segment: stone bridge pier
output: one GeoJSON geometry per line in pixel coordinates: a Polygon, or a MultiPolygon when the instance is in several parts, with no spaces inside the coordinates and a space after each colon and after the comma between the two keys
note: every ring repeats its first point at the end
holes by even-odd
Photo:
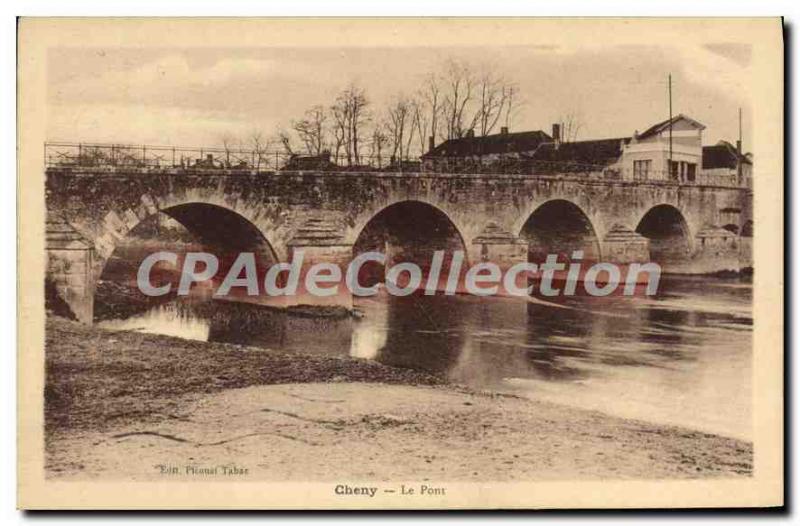
{"type": "MultiPolygon", "coordinates": [[[[744,188],[688,185],[665,182],[636,182],[596,179],[590,177],[405,173],[270,172],[189,169],[83,168],[48,168],[46,176],[47,211],[48,290],[68,307],[79,320],[92,322],[94,290],[108,260],[136,225],[157,214],[167,214],[202,239],[238,250],[254,250],[270,262],[290,262],[295,253],[302,249],[306,264],[317,262],[347,263],[355,253],[367,249],[385,252],[388,259],[425,258],[434,250],[464,250],[467,265],[489,260],[504,266],[553,252],[567,254],[580,249],[588,259],[623,263],[654,260],[668,273],[705,273],[750,267],[749,245],[752,234],[752,192],[744,188]]],[[[317,301],[299,296],[288,300],[287,304],[317,301]]],[[[348,305],[349,297],[336,297],[325,301],[348,305]]]]}

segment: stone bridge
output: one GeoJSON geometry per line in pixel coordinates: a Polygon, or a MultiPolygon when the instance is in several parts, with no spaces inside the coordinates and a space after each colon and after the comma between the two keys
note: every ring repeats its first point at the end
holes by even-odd
{"type": "Polygon", "coordinates": [[[273,261],[290,261],[294,250],[303,247],[307,260],[343,261],[349,258],[370,223],[395,208],[407,223],[419,222],[417,232],[422,240],[431,229],[429,216],[443,222],[457,234],[455,242],[463,247],[468,260],[519,260],[535,246],[585,249],[596,259],[624,262],[651,258],[660,262],[667,272],[688,273],[734,270],[749,266],[749,237],[752,230],[752,190],[732,187],[684,185],[668,182],[633,182],[571,175],[551,176],[423,173],[269,172],[171,169],[50,167],[46,173],[48,279],[79,320],[92,322],[94,289],[108,258],[138,223],[162,211],[201,237],[244,244],[257,240],[273,261]]]}

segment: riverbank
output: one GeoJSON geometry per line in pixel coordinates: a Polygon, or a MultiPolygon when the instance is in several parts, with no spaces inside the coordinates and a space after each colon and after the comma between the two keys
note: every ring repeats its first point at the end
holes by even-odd
{"type": "Polygon", "coordinates": [[[677,478],[751,475],[752,447],[751,443],[685,429],[608,416],[603,413],[446,385],[440,377],[358,359],[312,356],[130,332],[102,330],[59,319],[47,321],[46,447],[48,475],[60,478],[120,478],[141,480],[193,476],[186,467],[235,466],[248,472],[241,476],[254,480],[416,480],[465,481],[600,478],[677,478]]]}
{"type": "Polygon", "coordinates": [[[158,421],[175,409],[177,396],[210,393],[256,385],[323,382],[377,382],[389,384],[424,385],[442,384],[443,380],[433,375],[383,365],[372,361],[275,351],[224,343],[212,343],[130,331],[115,331],[86,326],[63,318],[49,317],[46,326],[46,427],[49,432],[76,430],[103,430],[129,422],[158,421]]]}

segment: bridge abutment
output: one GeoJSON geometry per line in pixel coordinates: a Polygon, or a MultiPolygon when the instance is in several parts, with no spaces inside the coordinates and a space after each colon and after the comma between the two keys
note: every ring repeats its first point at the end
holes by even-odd
{"type": "Polygon", "coordinates": [[[741,257],[742,248],[739,236],[718,226],[707,225],[699,231],[695,237],[695,251],[690,263],[690,271],[696,273],[727,271],[738,271],[746,266],[742,264],[741,257]]]}
{"type": "MultiPolygon", "coordinates": [[[[483,262],[491,262],[499,266],[503,273],[516,264],[528,262],[528,242],[504,229],[494,222],[489,222],[479,236],[473,239],[470,261],[474,263],[483,262]]],[[[518,274],[516,287],[523,288],[528,286],[528,278],[523,274],[518,274]]]]}
{"type": "Polygon", "coordinates": [[[70,315],[83,323],[91,324],[93,320],[95,283],[94,274],[95,251],[93,246],[68,223],[61,219],[50,219],[46,223],[47,280],[53,289],[54,297],[48,299],[50,303],[49,307],[58,310],[68,310],[59,314],[70,315]]]}
{"type": "Polygon", "coordinates": [[[645,262],[649,261],[649,244],[648,239],[637,233],[632,229],[620,224],[615,224],[606,234],[601,243],[604,259],[612,262],[621,264],[645,262]]]}
{"type": "Polygon", "coordinates": [[[298,284],[297,293],[286,297],[286,306],[337,307],[352,309],[353,305],[352,294],[343,284],[344,274],[353,256],[353,245],[345,242],[339,227],[334,220],[316,215],[311,215],[296,231],[287,244],[290,256],[290,263],[297,260],[302,252],[302,270],[300,274],[301,283],[298,284]],[[343,275],[338,279],[332,279],[330,270],[320,274],[317,286],[322,291],[336,287],[336,293],[328,295],[308,290],[308,271],[317,264],[330,264],[332,268],[336,266],[343,275]]]}
{"type": "Polygon", "coordinates": [[[517,263],[527,261],[528,242],[504,229],[494,222],[489,222],[479,236],[472,240],[472,251],[470,260],[474,262],[489,261],[497,264],[502,268],[507,268],[517,263]]]}

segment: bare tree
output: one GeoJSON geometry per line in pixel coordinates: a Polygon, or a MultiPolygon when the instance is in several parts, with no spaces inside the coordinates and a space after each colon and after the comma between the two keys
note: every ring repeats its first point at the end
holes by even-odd
{"type": "Polygon", "coordinates": [[[414,136],[414,108],[413,99],[409,103],[408,132],[407,130],[405,141],[405,158],[408,159],[411,153],[411,149],[414,136]]]}
{"type": "Polygon", "coordinates": [[[433,137],[435,142],[439,133],[440,119],[443,108],[442,79],[435,73],[431,73],[425,77],[417,100],[419,101],[417,105],[415,119],[420,137],[421,145],[421,151],[425,151],[426,146],[425,142],[428,137],[433,137]]]}
{"type": "Polygon", "coordinates": [[[292,122],[292,127],[305,147],[306,152],[310,155],[320,155],[325,148],[325,124],[328,117],[322,105],[316,105],[306,111],[303,119],[292,122]]]}
{"type": "Polygon", "coordinates": [[[219,141],[224,151],[225,159],[225,166],[230,168],[231,164],[231,153],[235,146],[237,142],[233,134],[227,133],[223,133],[220,137],[219,141]]]}
{"type": "MultiPolygon", "coordinates": [[[[117,152],[112,148],[112,154],[110,154],[105,150],[99,147],[90,147],[84,146],[79,149],[79,154],[77,157],[77,164],[85,166],[99,166],[106,163],[117,164],[117,157],[111,155],[117,152]]],[[[64,158],[62,162],[69,164],[69,158],[64,158]]]]}
{"type": "Polygon", "coordinates": [[[429,128],[430,116],[426,110],[426,103],[420,97],[416,97],[412,99],[411,112],[411,120],[412,132],[409,136],[409,151],[410,149],[410,142],[415,134],[419,142],[419,154],[422,155],[427,151],[428,146],[427,141],[428,137],[434,137],[435,143],[435,133],[431,133],[431,135],[427,135],[429,128]]]}
{"type": "Polygon", "coordinates": [[[407,158],[408,154],[408,137],[413,133],[412,124],[412,103],[410,99],[404,95],[399,95],[391,105],[387,112],[388,117],[386,125],[391,143],[392,149],[392,157],[399,159],[407,158]]]}
{"type": "Polygon", "coordinates": [[[564,142],[575,142],[584,124],[583,119],[579,111],[571,110],[562,113],[558,120],[561,125],[561,140],[564,142]]]}
{"type": "Polygon", "coordinates": [[[335,121],[335,136],[337,140],[336,151],[336,157],[338,160],[340,148],[344,149],[344,153],[348,166],[353,163],[352,143],[350,137],[351,132],[350,121],[350,113],[351,115],[350,105],[340,96],[331,108],[332,113],[335,121]]]}
{"type": "Polygon", "coordinates": [[[425,149],[424,141],[427,137],[440,135],[445,139],[462,138],[470,128],[478,135],[487,135],[492,133],[501,122],[508,126],[520,104],[517,87],[502,75],[489,66],[478,68],[465,61],[450,58],[441,67],[442,75],[428,75],[420,92],[426,111],[415,113],[415,125],[419,134],[421,123],[431,132],[425,139],[420,137],[421,150],[425,149]]]}
{"type": "Polygon", "coordinates": [[[360,154],[359,149],[360,139],[360,135],[363,126],[369,119],[367,107],[369,103],[366,97],[364,90],[353,86],[348,92],[351,106],[350,133],[350,139],[352,146],[353,156],[356,164],[360,164],[360,154]]]}
{"type": "Polygon", "coordinates": [[[377,167],[380,168],[382,164],[382,156],[383,148],[386,146],[390,139],[385,130],[385,126],[379,123],[373,128],[370,144],[370,156],[377,161],[377,167]]]}
{"type": "Polygon", "coordinates": [[[336,104],[331,107],[331,114],[333,118],[333,144],[334,162],[338,164],[341,151],[345,144],[347,133],[347,122],[343,108],[336,104]]]}
{"type": "Polygon", "coordinates": [[[255,169],[259,170],[263,164],[265,164],[269,143],[268,141],[260,131],[255,130],[250,133],[249,142],[253,158],[252,162],[255,169]]]}
{"type": "MultiPolygon", "coordinates": [[[[439,140],[463,137],[469,129],[483,136],[492,133],[500,123],[509,126],[520,104],[517,87],[488,66],[476,75],[474,66],[464,60],[447,59],[437,70],[423,77],[422,84],[413,96],[403,95],[396,97],[387,110],[383,121],[368,131],[367,127],[372,120],[369,101],[363,88],[353,83],[342,90],[327,110],[319,105],[311,107],[302,118],[291,122],[291,129],[309,155],[319,155],[329,149],[337,163],[344,159],[348,165],[360,165],[364,140],[373,154],[388,146],[393,157],[406,160],[418,143],[420,155],[429,149],[428,141],[432,136],[434,144],[439,140]]],[[[277,140],[287,152],[294,152],[288,133],[279,133],[277,140]]]]}
{"type": "Polygon", "coordinates": [[[513,121],[522,105],[522,101],[520,97],[518,89],[512,84],[507,87],[507,100],[505,108],[504,125],[508,128],[513,128],[513,121]]]}
{"type": "Polygon", "coordinates": [[[290,133],[285,129],[281,127],[279,127],[276,132],[275,136],[278,142],[282,148],[285,154],[289,156],[294,155],[294,149],[293,147],[290,133]]]}
{"type": "Polygon", "coordinates": [[[485,68],[476,81],[475,113],[469,127],[475,129],[477,133],[483,136],[491,134],[500,120],[513,97],[514,87],[502,77],[489,68],[485,68]]]}
{"type": "Polygon", "coordinates": [[[473,98],[476,85],[475,77],[470,68],[465,62],[453,59],[449,59],[445,64],[443,78],[443,90],[442,109],[446,138],[451,139],[462,137],[470,127],[467,121],[467,107],[473,98]]]}
{"type": "Polygon", "coordinates": [[[343,137],[343,144],[348,164],[360,164],[361,159],[360,150],[364,128],[369,120],[369,102],[363,89],[352,83],[340,93],[337,97],[332,109],[336,123],[336,127],[341,130],[343,137]]]}

